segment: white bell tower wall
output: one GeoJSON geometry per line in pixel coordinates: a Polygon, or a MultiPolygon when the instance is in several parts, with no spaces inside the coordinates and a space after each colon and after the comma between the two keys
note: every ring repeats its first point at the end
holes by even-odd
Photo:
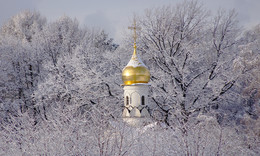
{"type": "Polygon", "coordinates": [[[145,83],[143,84],[125,85],[124,88],[124,104],[125,108],[123,112],[123,117],[132,117],[130,118],[137,117],[148,117],[150,116],[148,111],[149,105],[148,94],[149,96],[149,84],[145,83]]]}

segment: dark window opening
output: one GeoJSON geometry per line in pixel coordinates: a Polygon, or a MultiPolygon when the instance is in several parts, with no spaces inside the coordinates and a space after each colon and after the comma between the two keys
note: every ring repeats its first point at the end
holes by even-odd
{"type": "Polygon", "coordinates": [[[145,97],[143,95],[141,101],[142,101],[142,105],[145,105],[145,97]]]}
{"type": "Polygon", "coordinates": [[[130,97],[126,96],[126,105],[129,105],[129,98],[130,97]]]}

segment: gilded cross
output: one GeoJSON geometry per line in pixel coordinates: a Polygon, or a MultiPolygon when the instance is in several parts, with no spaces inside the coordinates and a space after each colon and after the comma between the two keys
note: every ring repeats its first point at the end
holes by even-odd
{"type": "Polygon", "coordinates": [[[134,40],[134,44],[136,44],[137,34],[136,35],[136,30],[140,30],[141,28],[136,26],[136,21],[134,18],[134,26],[130,27],[128,27],[128,29],[133,30],[134,30],[134,37],[133,35],[134,40]]]}

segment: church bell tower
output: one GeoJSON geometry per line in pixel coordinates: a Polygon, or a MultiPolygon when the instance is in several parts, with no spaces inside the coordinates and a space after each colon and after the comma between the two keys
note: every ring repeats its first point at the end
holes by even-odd
{"type": "Polygon", "coordinates": [[[137,53],[136,38],[137,40],[136,30],[139,29],[136,25],[135,19],[134,22],[134,26],[128,28],[134,30],[134,50],[132,56],[130,60],[122,72],[122,79],[124,84],[122,85],[124,88],[124,109],[122,115],[122,116],[125,121],[128,120],[135,122],[140,119],[148,118],[150,117],[149,108],[149,100],[148,102],[149,88],[150,84],[148,83],[150,80],[150,72],[147,67],[142,61],[138,55],[137,53]]]}

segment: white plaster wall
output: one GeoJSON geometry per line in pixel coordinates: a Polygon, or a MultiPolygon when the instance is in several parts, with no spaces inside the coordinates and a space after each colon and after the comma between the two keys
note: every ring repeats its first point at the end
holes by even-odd
{"type": "Polygon", "coordinates": [[[141,93],[137,92],[133,92],[131,95],[131,106],[138,107],[141,103],[141,93]]]}
{"type": "Polygon", "coordinates": [[[145,98],[145,105],[148,105],[149,106],[148,96],[149,94],[149,85],[130,85],[132,86],[128,85],[130,86],[124,86],[124,101],[125,106],[127,106],[126,103],[126,96],[130,96],[129,97],[130,106],[135,107],[139,107],[137,106],[141,105],[141,97],[144,96],[145,98]]]}

